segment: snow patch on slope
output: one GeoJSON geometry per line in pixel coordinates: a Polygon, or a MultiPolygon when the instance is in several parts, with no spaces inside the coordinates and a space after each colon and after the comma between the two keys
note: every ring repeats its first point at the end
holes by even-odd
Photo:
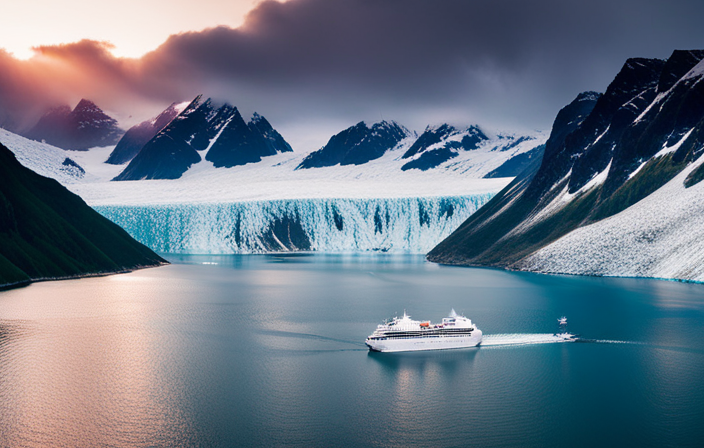
{"type": "Polygon", "coordinates": [[[677,151],[682,144],[687,140],[692,132],[693,132],[694,128],[691,128],[675,145],[668,147],[664,144],[662,149],[657,153],[656,153],[654,157],[660,157],[668,154],[677,151]]]}
{"type": "Polygon", "coordinates": [[[564,202],[570,202],[572,199],[581,195],[592,189],[601,185],[605,182],[607,178],[613,162],[613,157],[607,166],[603,171],[598,173],[588,182],[577,191],[574,193],[565,192],[565,193],[561,200],[564,202]]]}

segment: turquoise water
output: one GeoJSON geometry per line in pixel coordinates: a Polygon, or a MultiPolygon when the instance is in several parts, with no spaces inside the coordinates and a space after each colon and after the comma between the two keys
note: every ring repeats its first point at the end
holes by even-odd
{"type": "Polygon", "coordinates": [[[171,266],[106,277],[34,284],[26,288],[0,293],[0,446],[640,446],[698,446],[704,438],[704,285],[648,280],[549,276],[484,269],[440,267],[415,256],[173,256],[171,266]],[[368,353],[362,342],[381,320],[405,310],[416,319],[440,320],[453,308],[471,318],[495,342],[517,342],[555,331],[558,316],[567,315],[571,332],[580,333],[583,343],[500,345],[462,350],[399,354],[368,353]]]}

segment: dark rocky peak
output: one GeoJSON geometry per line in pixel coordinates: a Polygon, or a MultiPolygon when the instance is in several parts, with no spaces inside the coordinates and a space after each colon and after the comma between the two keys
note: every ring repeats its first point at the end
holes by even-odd
{"type": "Polygon", "coordinates": [[[619,73],[608,87],[603,97],[618,103],[622,105],[642,91],[646,89],[657,85],[666,61],[659,59],[637,58],[632,58],[627,60],[619,73]]]}
{"type": "Polygon", "coordinates": [[[695,52],[680,52],[677,59],[689,61],[684,65],[680,65],[678,73],[683,73],[682,77],[674,82],[671,87],[653,99],[626,130],[615,150],[613,167],[604,188],[607,193],[615,191],[629,179],[629,175],[643,163],[665,148],[679,146],[671,159],[675,165],[694,160],[701,150],[700,141],[702,137],[699,133],[704,125],[704,87],[697,77],[687,77],[694,67],[703,65],[702,61],[687,69],[692,62],[692,57],[704,53],[700,51],[695,52]]]}
{"type": "Polygon", "coordinates": [[[199,94],[189,103],[179,115],[179,117],[185,117],[193,113],[194,112],[201,106],[202,102],[202,94],[199,94]]]}
{"type": "Polygon", "coordinates": [[[209,125],[207,133],[209,138],[210,139],[214,138],[225,125],[231,120],[240,115],[237,108],[227,103],[225,103],[213,111],[208,119],[209,125]]]}
{"type": "Polygon", "coordinates": [[[157,116],[151,119],[138,124],[130,128],[120,140],[110,155],[106,163],[119,165],[130,161],[137,155],[144,145],[173,120],[179,114],[180,110],[177,103],[173,103],[157,116]]]}
{"type": "Polygon", "coordinates": [[[173,120],[181,111],[178,107],[179,103],[174,102],[157,116],[150,121],[154,129],[161,130],[173,120]]]}
{"type": "Polygon", "coordinates": [[[456,128],[448,124],[441,124],[443,125],[432,127],[433,126],[428,126],[421,135],[404,154],[401,158],[409,158],[423,151],[429,147],[440,142],[452,134],[457,132],[456,128]]]}
{"type": "Polygon", "coordinates": [[[25,136],[37,140],[46,142],[65,149],[76,150],[86,150],[92,147],[116,144],[123,132],[118,126],[117,121],[106,114],[92,101],[82,99],[73,110],[66,106],[50,109],[25,136]]]}
{"type": "Polygon", "coordinates": [[[220,122],[216,138],[206,156],[206,160],[213,162],[215,167],[230,167],[259,162],[264,157],[273,155],[283,152],[291,151],[291,147],[283,138],[270,124],[265,118],[257,114],[246,124],[238,109],[229,105],[227,109],[222,111],[222,117],[215,119],[220,122]]]}
{"type": "Polygon", "coordinates": [[[198,151],[206,148],[209,144],[208,130],[209,126],[208,119],[213,113],[210,101],[201,102],[202,96],[198,95],[183,111],[146,143],[138,153],[121,173],[112,180],[117,181],[151,179],[177,179],[194,164],[202,160],[198,151]]]}
{"type": "Polygon", "coordinates": [[[231,167],[260,161],[262,155],[271,155],[269,154],[263,154],[268,149],[262,136],[258,133],[253,131],[247,124],[242,117],[237,108],[232,108],[228,117],[221,125],[222,129],[206,155],[206,159],[214,164],[215,167],[231,167]]]}
{"type": "MultiPolygon", "coordinates": [[[[459,156],[459,150],[469,151],[477,149],[482,142],[489,139],[483,131],[477,126],[472,126],[465,128],[457,128],[448,124],[433,127],[429,126],[404,154],[401,158],[413,158],[402,166],[401,170],[418,169],[424,171],[436,167],[450,159],[459,156]]],[[[508,150],[513,142],[520,145],[521,141],[512,141],[508,144],[494,149],[508,150]]]]}
{"type": "Polygon", "coordinates": [[[215,167],[231,167],[260,161],[262,157],[290,150],[290,146],[262,116],[247,125],[236,107],[227,103],[216,106],[210,98],[203,101],[200,94],[182,112],[145,144],[138,154],[115,180],[164,179],[177,179],[195,163],[202,161],[199,151],[207,150],[205,158],[213,163],[215,167]]]}
{"type": "Polygon", "coordinates": [[[564,143],[566,136],[576,130],[590,113],[591,113],[602,94],[591,91],[581,93],[570,103],[559,111],[554,121],[550,135],[546,143],[545,157],[555,157],[558,152],[564,148],[564,143]]]}
{"type": "Polygon", "coordinates": [[[308,155],[296,169],[339,165],[360,165],[380,157],[393,148],[411,133],[404,127],[393,121],[382,121],[369,126],[365,122],[361,122],[334,135],[323,148],[308,155]]]}
{"type": "Polygon", "coordinates": [[[104,113],[105,112],[90,100],[82,99],[73,110],[71,113],[71,118],[73,122],[79,126],[79,128],[91,127],[96,129],[103,128],[103,129],[112,128],[118,129],[116,120],[104,113]]]}
{"type": "Polygon", "coordinates": [[[665,92],[669,89],[688,72],[704,58],[704,50],[675,50],[665,63],[657,86],[657,93],[665,92]]]}
{"type": "Polygon", "coordinates": [[[205,149],[209,144],[209,120],[212,116],[214,112],[211,101],[209,99],[201,103],[202,96],[198,95],[183,111],[164,128],[160,131],[158,135],[163,133],[173,140],[185,143],[189,146],[198,151],[205,149]]]}
{"type": "MultiPolygon", "coordinates": [[[[460,142],[459,148],[468,151],[477,149],[482,142],[490,138],[477,126],[470,126],[463,132],[465,133],[460,142]]],[[[523,137],[518,139],[502,150],[506,150],[516,146],[530,137],[523,137]]]]}
{"type": "Polygon", "coordinates": [[[527,188],[527,195],[535,198],[539,198],[552,189],[559,181],[565,177],[572,167],[574,160],[574,155],[571,148],[567,143],[568,138],[581,126],[594,110],[602,95],[595,92],[588,91],[581,93],[569,104],[559,111],[554,121],[550,135],[546,143],[543,157],[534,179],[527,188]]]}
{"type": "Polygon", "coordinates": [[[250,120],[251,123],[257,124],[261,122],[265,122],[266,124],[270,126],[270,125],[266,119],[262,116],[256,112],[254,112],[251,119],[250,120]]]}
{"type": "Polygon", "coordinates": [[[574,131],[565,136],[563,144],[555,148],[549,140],[543,161],[547,168],[536,177],[548,182],[555,182],[572,169],[570,180],[570,192],[578,190],[596,174],[604,170],[611,160],[614,145],[619,139],[627,124],[633,119],[636,111],[627,104],[640,95],[654,97],[655,89],[665,61],[657,59],[632,58],[627,61],[602,96],[598,98],[591,112],[574,131]],[[626,118],[613,120],[617,113],[626,118]],[[553,158],[552,154],[562,153],[561,157],[553,158]]]}
{"type": "Polygon", "coordinates": [[[574,143],[587,145],[604,132],[614,115],[621,107],[646,90],[655,88],[660,77],[665,61],[657,59],[633,58],[628,59],[617,75],[607,88],[605,93],[598,99],[592,111],[577,131],[575,139],[580,141],[574,143]]]}
{"type": "Polygon", "coordinates": [[[438,126],[428,126],[423,133],[404,154],[401,158],[410,158],[427,150],[432,146],[447,140],[451,137],[457,135],[462,135],[462,139],[449,141],[444,145],[445,149],[443,152],[449,154],[449,152],[458,149],[462,149],[467,151],[477,149],[481,142],[488,139],[485,133],[477,126],[472,126],[465,128],[457,128],[448,124],[443,124],[438,126]]]}
{"type": "Polygon", "coordinates": [[[74,107],[73,113],[80,114],[104,114],[103,110],[97,106],[94,102],[86,99],[81,99],[78,104],[74,107]]]}
{"type": "Polygon", "coordinates": [[[264,139],[268,149],[268,153],[272,155],[277,153],[286,152],[293,152],[292,148],[276,130],[271,125],[264,117],[255,112],[248,125],[252,131],[261,134],[264,139]]]}

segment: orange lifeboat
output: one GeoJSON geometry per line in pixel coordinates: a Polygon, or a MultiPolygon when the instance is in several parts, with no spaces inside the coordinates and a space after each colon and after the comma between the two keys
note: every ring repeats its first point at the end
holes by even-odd
{"type": "Polygon", "coordinates": [[[426,322],[422,322],[420,323],[420,327],[423,327],[428,328],[430,324],[430,322],[428,321],[426,322]]]}

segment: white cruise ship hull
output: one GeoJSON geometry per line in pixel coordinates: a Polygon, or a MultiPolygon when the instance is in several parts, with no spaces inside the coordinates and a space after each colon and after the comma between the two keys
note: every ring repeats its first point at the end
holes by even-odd
{"type": "Polygon", "coordinates": [[[374,339],[367,339],[366,344],[371,351],[386,352],[402,352],[467,348],[476,346],[480,344],[482,340],[482,334],[481,330],[477,329],[470,335],[461,335],[422,337],[400,338],[374,339]]]}

